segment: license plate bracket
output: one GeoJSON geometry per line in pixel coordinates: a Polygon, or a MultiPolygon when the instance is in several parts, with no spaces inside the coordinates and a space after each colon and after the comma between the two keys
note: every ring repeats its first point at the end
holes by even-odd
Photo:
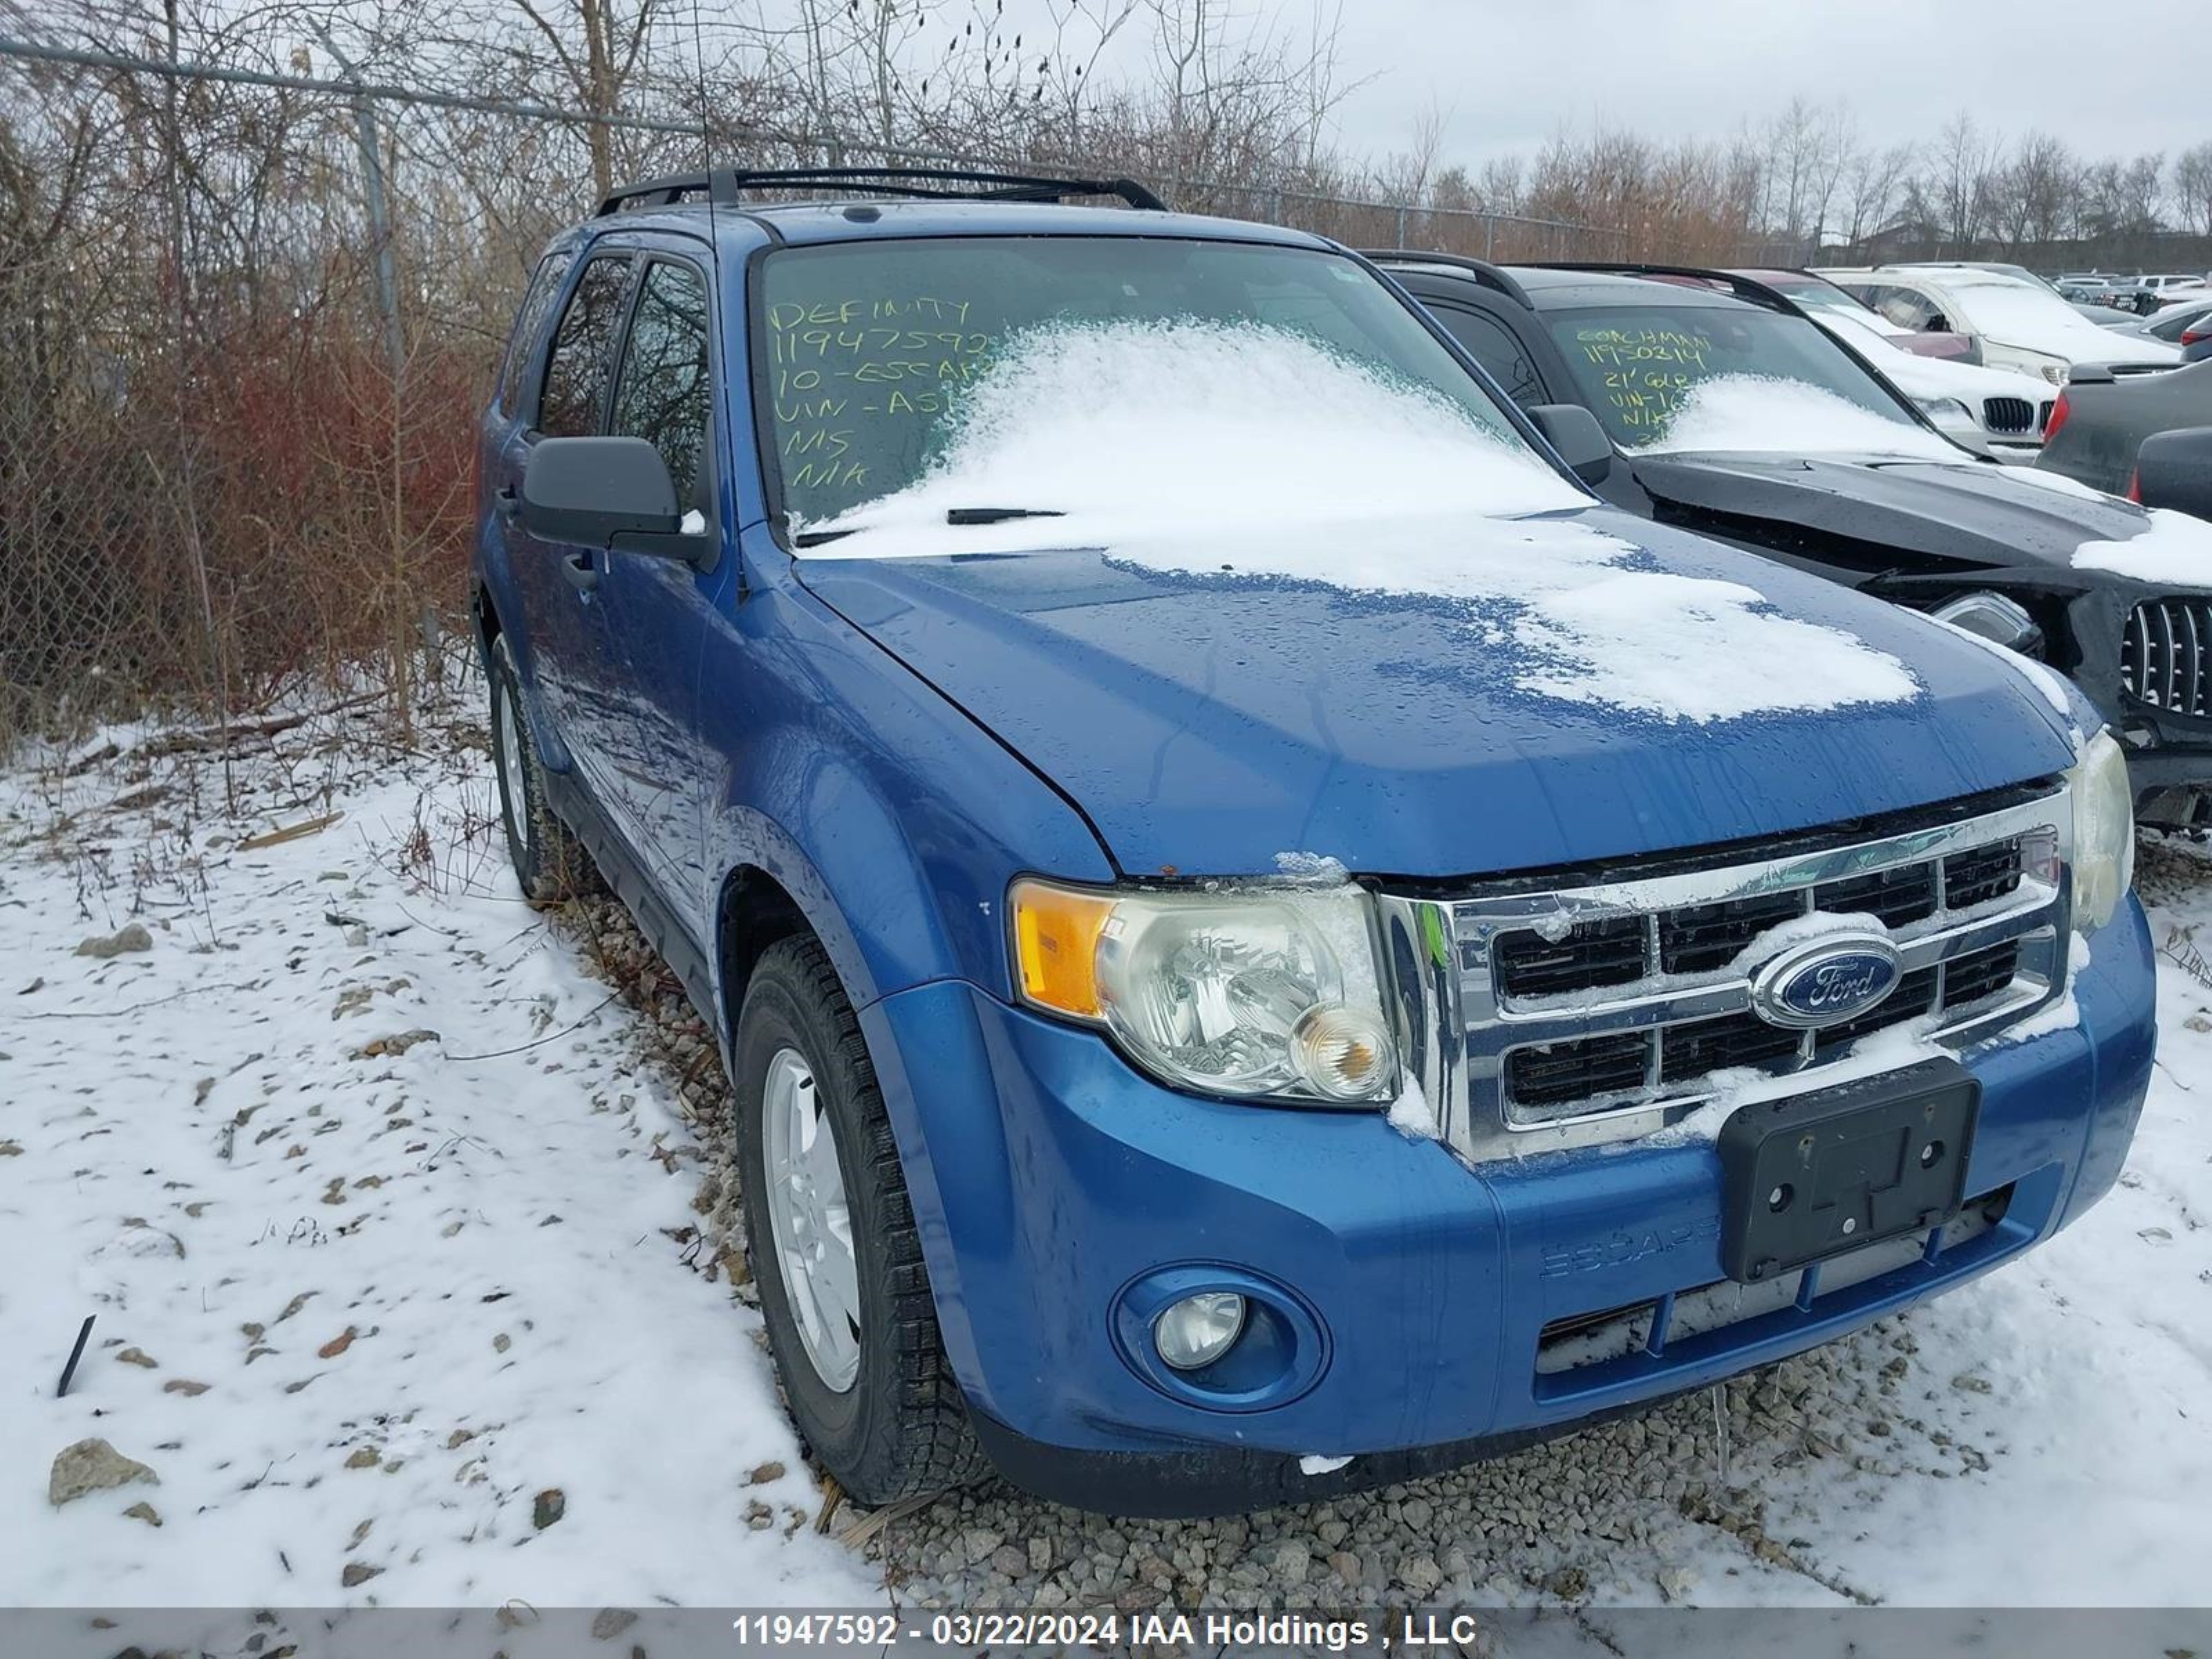
{"type": "Polygon", "coordinates": [[[1936,1057],[1905,1068],[1740,1109],[1727,1120],[1718,1137],[1723,1187],[1723,1267],[1730,1279],[1761,1284],[1797,1267],[1899,1235],[1935,1228],[1957,1215],[1982,1095],[1978,1080],[1954,1058],[1936,1057]]]}

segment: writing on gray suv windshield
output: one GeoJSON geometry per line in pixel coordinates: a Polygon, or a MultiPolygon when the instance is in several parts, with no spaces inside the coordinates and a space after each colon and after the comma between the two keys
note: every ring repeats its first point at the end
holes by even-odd
{"type": "Polygon", "coordinates": [[[1479,384],[1395,297],[1352,259],[1318,250],[1198,240],[1084,235],[888,240],[780,249],[764,258],[752,298],[760,394],[786,515],[816,523],[910,485],[940,450],[957,395],[987,369],[1002,341],[1044,326],[1140,322],[1254,325],[1304,336],[1355,364],[1440,396],[1516,449],[1522,441],[1479,384]]]}
{"type": "Polygon", "coordinates": [[[1678,416],[1708,385],[1723,396],[1740,386],[1796,382],[1901,428],[1902,435],[1917,439],[1923,432],[1886,388],[1810,319],[1744,307],[1635,305],[1571,309],[1546,313],[1546,321],[1580,393],[1617,444],[1628,448],[1647,447],[1668,437],[1678,416]]]}

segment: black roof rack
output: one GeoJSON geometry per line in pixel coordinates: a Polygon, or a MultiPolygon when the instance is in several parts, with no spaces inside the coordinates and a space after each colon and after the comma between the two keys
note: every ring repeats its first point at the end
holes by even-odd
{"type": "Polygon", "coordinates": [[[619,187],[604,198],[596,213],[602,217],[629,208],[672,205],[692,198],[703,198],[717,204],[740,205],[743,192],[766,190],[803,190],[842,194],[996,201],[1054,201],[1072,197],[1115,196],[1133,208],[1165,212],[1167,205],[1145,185],[1126,177],[1109,179],[1067,179],[952,168],[838,167],[781,169],[718,169],[653,179],[619,187]]]}
{"type": "Polygon", "coordinates": [[[1729,291],[1731,296],[1768,309],[1796,315],[1799,307],[1778,289],[1724,269],[1639,262],[1529,261],[1534,268],[1634,276],[1678,277],[1703,281],[1729,291]]]}
{"type": "Polygon", "coordinates": [[[1471,274],[1479,283],[1510,297],[1525,308],[1534,308],[1523,286],[1496,264],[1470,257],[1408,249],[1359,249],[1362,256],[1378,264],[1420,264],[1449,268],[1471,274]]]}

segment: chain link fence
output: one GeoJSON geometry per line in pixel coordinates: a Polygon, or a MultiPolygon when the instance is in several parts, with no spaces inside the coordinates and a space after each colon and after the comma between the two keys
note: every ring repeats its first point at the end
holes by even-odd
{"type": "MultiPolygon", "coordinates": [[[[531,264],[550,234],[591,209],[595,138],[620,178],[696,169],[704,147],[696,125],[309,76],[304,64],[239,69],[0,38],[0,735],[172,706],[214,718],[363,671],[395,691],[404,714],[424,635],[449,622],[461,598],[471,524],[474,418],[531,264]]],[[[1614,256],[1618,240],[1583,226],[1231,183],[1148,179],[1177,208],[1302,226],[1358,246],[1417,246],[1503,258],[1614,256]]],[[[730,131],[711,140],[718,165],[923,164],[1070,173],[1142,168],[921,150],[730,131]]]]}

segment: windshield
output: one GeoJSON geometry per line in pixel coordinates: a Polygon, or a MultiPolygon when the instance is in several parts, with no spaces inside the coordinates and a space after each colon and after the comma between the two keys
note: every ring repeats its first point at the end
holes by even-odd
{"type": "MultiPolygon", "coordinates": [[[[1446,405],[1501,445],[1534,459],[1479,383],[1401,302],[1353,259],[1313,249],[1198,240],[1082,235],[872,240],[780,250],[765,258],[755,291],[757,336],[784,512],[795,523],[819,523],[911,486],[945,456],[963,398],[1015,343],[1091,328],[1152,329],[1157,368],[1170,371],[1177,341],[1212,340],[1224,329],[1295,339],[1349,368],[1446,405]]],[[[1133,494],[1146,482],[1103,453],[1085,459],[1133,494]]],[[[993,501],[976,507],[1023,507],[1030,502],[993,501]]]]}
{"type": "Polygon", "coordinates": [[[1838,313],[1847,319],[1883,335],[1900,334],[1906,331],[1839,288],[1826,283],[1816,281],[1771,284],[1802,308],[1838,313]]]}
{"type": "Polygon", "coordinates": [[[1877,359],[1883,373],[1896,380],[1899,370],[1911,356],[1894,342],[1897,336],[1905,333],[1875,314],[1855,304],[1850,307],[1822,307],[1819,320],[1862,354],[1877,359]]]}
{"type": "Polygon", "coordinates": [[[1583,396],[1616,442],[1626,448],[1682,447],[1690,428],[1676,431],[1693,402],[1698,406],[1699,447],[1759,450],[1923,447],[1924,442],[1943,443],[1915,422],[1893,394],[1809,319],[1750,307],[1641,304],[1548,313],[1547,325],[1583,396]],[[1762,429],[1758,421],[1715,425],[1711,418],[1726,404],[1756,401],[1771,416],[1775,387],[1810,387],[1820,398],[1784,396],[1787,409],[1842,411],[1844,425],[1826,419],[1811,432],[1795,421],[1762,429]],[[1846,430],[1855,435],[1848,444],[1835,441],[1846,430]]]}

